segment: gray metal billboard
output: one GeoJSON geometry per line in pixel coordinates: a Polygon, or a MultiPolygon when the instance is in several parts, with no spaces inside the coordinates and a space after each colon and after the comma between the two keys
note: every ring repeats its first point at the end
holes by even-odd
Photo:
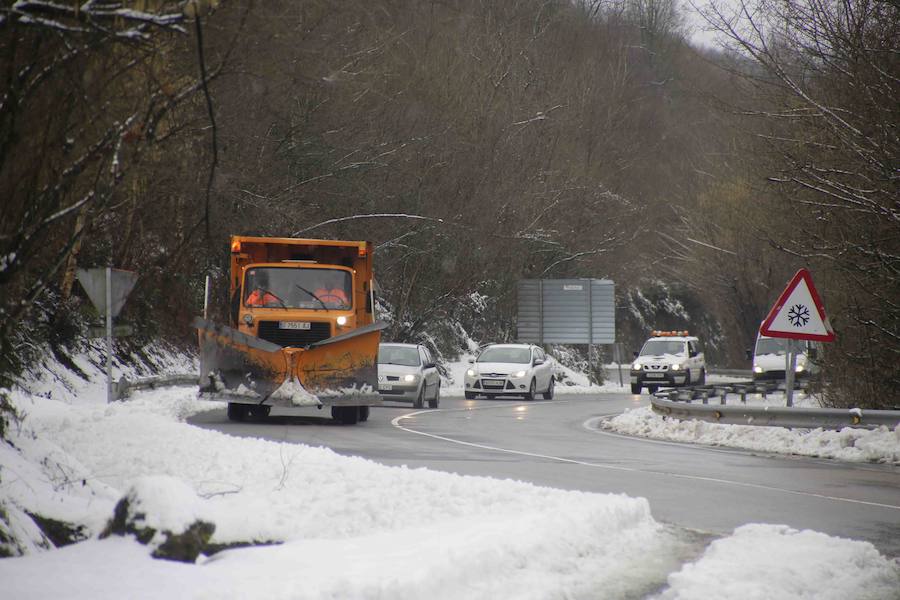
{"type": "Polygon", "coordinates": [[[552,279],[536,280],[519,280],[518,294],[517,338],[519,342],[542,344],[552,343],[571,344],[615,344],[615,322],[614,281],[602,279],[552,279]]]}

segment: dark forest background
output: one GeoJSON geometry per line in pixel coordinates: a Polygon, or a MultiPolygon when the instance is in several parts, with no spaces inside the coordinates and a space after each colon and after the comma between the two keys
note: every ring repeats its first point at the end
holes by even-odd
{"type": "Polygon", "coordinates": [[[900,9],[895,1],[761,1],[730,7],[755,16],[741,26],[710,4],[705,14],[730,41],[730,49],[698,49],[688,44],[682,13],[674,0],[570,1],[264,0],[11,3],[0,6],[0,384],[8,384],[48,348],[62,358],[82,341],[92,309],[74,279],[75,269],[110,265],[140,273],[123,315],[140,333],[122,344],[124,354],[157,339],[193,348],[190,319],[202,310],[204,276],[213,274],[215,309],[223,310],[229,235],[246,234],[371,240],[377,245],[376,272],[394,340],[427,340],[447,359],[461,350],[458,324],[480,342],[515,338],[515,284],[521,278],[598,277],[616,281],[618,335],[626,350],[637,349],[651,328],[687,328],[704,338],[710,363],[743,368],[760,322],[797,268],[810,268],[838,338],[822,355],[826,399],[833,405],[894,406],[900,387],[900,101],[900,9]]]}

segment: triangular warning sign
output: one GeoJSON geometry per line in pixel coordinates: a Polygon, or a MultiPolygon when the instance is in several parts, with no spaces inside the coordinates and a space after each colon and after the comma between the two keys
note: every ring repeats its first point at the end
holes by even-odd
{"type": "Polygon", "coordinates": [[[818,341],[833,341],[835,337],[834,332],[827,318],[820,298],[808,270],[802,269],[796,273],[771,310],[759,330],[761,334],[770,337],[818,341]]]}

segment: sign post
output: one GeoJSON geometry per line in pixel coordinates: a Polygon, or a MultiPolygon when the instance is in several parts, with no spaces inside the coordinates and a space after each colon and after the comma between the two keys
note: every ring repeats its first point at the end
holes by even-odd
{"type": "Polygon", "coordinates": [[[797,348],[796,340],[805,340],[827,342],[835,341],[835,334],[826,315],[822,301],[812,281],[811,275],[807,269],[800,269],[788,284],[762,324],[759,331],[763,336],[788,339],[787,347],[785,381],[786,402],[787,406],[793,406],[793,393],[797,348]]]}
{"type": "Polygon", "coordinates": [[[107,401],[111,402],[114,398],[112,370],[113,338],[116,333],[128,333],[127,329],[113,328],[113,320],[120,312],[137,279],[137,273],[107,267],[91,269],[78,269],[77,277],[96,309],[105,320],[105,327],[99,328],[103,331],[99,337],[106,337],[107,354],[106,361],[107,389],[107,401]]]}

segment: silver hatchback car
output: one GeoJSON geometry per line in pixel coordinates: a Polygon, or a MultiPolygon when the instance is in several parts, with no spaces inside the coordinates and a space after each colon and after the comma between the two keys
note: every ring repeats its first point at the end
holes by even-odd
{"type": "Polygon", "coordinates": [[[378,362],[378,383],[379,393],[384,400],[411,401],[416,408],[422,408],[427,400],[429,408],[437,408],[439,404],[441,380],[433,358],[429,350],[424,345],[392,343],[384,343],[379,345],[378,362]]]}

